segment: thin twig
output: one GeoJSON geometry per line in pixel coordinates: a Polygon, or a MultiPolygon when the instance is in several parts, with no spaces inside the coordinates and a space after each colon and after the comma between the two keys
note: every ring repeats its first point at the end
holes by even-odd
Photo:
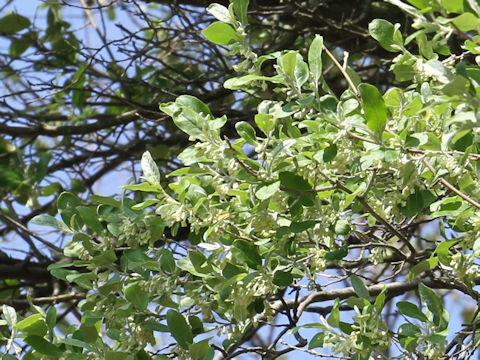
{"type": "MultiPolygon", "coordinates": [[[[477,202],[459,190],[442,177],[438,179],[438,181],[447,188],[475,207],[479,209],[480,209],[480,203],[477,202]]],[[[433,167],[428,161],[428,160],[424,158],[423,160],[422,160],[426,167],[435,175],[436,171],[433,167]]]]}
{"type": "Polygon", "coordinates": [[[333,55],[328,49],[325,45],[323,45],[323,49],[335,65],[339,70],[347,82],[350,87],[357,97],[357,98],[361,99],[361,97],[360,93],[350,77],[346,71],[333,55]]]}

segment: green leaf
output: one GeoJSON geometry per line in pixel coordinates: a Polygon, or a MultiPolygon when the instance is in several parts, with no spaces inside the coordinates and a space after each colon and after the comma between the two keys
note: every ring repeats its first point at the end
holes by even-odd
{"type": "Polygon", "coordinates": [[[114,263],[117,259],[117,257],[114,250],[110,248],[110,250],[105,251],[98,255],[94,256],[92,261],[95,265],[102,266],[108,265],[114,263]]]}
{"type": "Polygon", "coordinates": [[[446,240],[440,243],[437,247],[432,255],[436,254],[438,258],[438,259],[443,265],[450,266],[452,258],[450,254],[450,250],[449,249],[454,245],[458,243],[460,241],[457,239],[455,240],[446,240]]]}
{"type": "Polygon", "coordinates": [[[409,273],[408,278],[410,282],[414,280],[417,276],[426,271],[428,271],[434,268],[438,265],[438,259],[437,257],[433,257],[426,260],[424,260],[418,263],[413,266],[409,273]]]}
{"type": "MultiPolygon", "coordinates": [[[[464,11],[464,0],[442,0],[442,5],[448,13],[463,13],[464,11]]],[[[423,0],[426,1],[428,0],[423,0]]]]}
{"type": "Polygon", "coordinates": [[[158,192],[161,188],[161,186],[157,184],[155,185],[148,182],[144,182],[144,183],[137,184],[127,185],[122,186],[122,189],[130,190],[135,191],[154,192],[158,192]]]}
{"type": "Polygon", "coordinates": [[[178,97],[174,103],[160,104],[160,110],[171,116],[176,126],[183,131],[194,138],[198,138],[202,136],[205,129],[206,121],[210,119],[212,115],[208,106],[198,99],[189,95],[183,95],[178,97]]]}
{"type": "Polygon", "coordinates": [[[190,345],[189,349],[190,351],[190,356],[192,360],[205,360],[205,357],[210,350],[214,350],[209,346],[209,339],[206,339],[201,341],[194,344],[190,345]]]}
{"type": "Polygon", "coordinates": [[[261,200],[265,200],[271,197],[272,196],[279,190],[280,186],[280,181],[278,181],[271,184],[260,187],[255,193],[256,197],[261,200]]]}
{"type": "Polygon", "coordinates": [[[297,57],[295,66],[294,75],[295,82],[298,89],[300,90],[303,84],[308,80],[309,74],[308,66],[307,65],[304,61],[301,55],[297,53],[297,57]]]}
{"type": "Polygon", "coordinates": [[[12,41],[9,48],[9,54],[13,57],[19,57],[31,46],[35,44],[35,40],[36,34],[35,32],[28,32],[21,37],[17,39],[12,40],[12,41]]]}
{"type": "Polygon", "coordinates": [[[71,226],[71,220],[74,214],[76,214],[76,209],[81,203],[79,199],[75,194],[68,192],[62,192],[59,196],[57,200],[57,204],[58,210],[63,220],[67,225],[71,226]]]}
{"type": "Polygon", "coordinates": [[[455,17],[452,21],[458,29],[464,32],[468,32],[473,30],[477,28],[480,23],[480,19],[476,16],[473,14],[469,12],[465,12],[457,17],[455,17]]]}
{"type": "Polygon", "coordinates": [[[234,241],[232,249],[232,253],[235,258],[247,264],[250,268],[255,269],[262,265],[262,257],[259,255],[257,247],[252,243],[245,240],[238,239],[234,241]]]}
{"type": "Polygon", "coordinates": [[[270,77],[254,74],[248,74],[243,76],[239,77],[230,78],[225,81],[223,86],[227,89],[235,90],[240,89],[245,89],[249,88],[250,84],[255,81],[266,81],[274,83],[278,83],[283,84],[284,82],[281,76],[276,76],[270,77]]]}
{"type": "Polygon", "coordinates": [[[295,69],[297,58],[298,51],[290,51],[286,53],[286,54],[279,58],[281,68],[286,75],[291,76],[293,77],[295,69]]]}
{"type": "Polygon", "coordinates": [[[414,304],[410,302],[405,301],[401,301],[396,304],[396,305],[400,312],[404,315],[413,318],[415,318],[424,322],[428,320],[427,318],[419,308],[414,304]]]}
{"type": "Polygon", "coordinates": [[[293,233],[300,233],[306,230],[314,227],[318,222],[319,221],[311,220],[307,220],[309,221],[304,221],[300,222],[292,221],[289,227],[289,230],[293,233]]]}
{"type": "Polygon", "coordinates": [[[262,114],[256,114],[255,117],[255,122],[258,127],[264,134],[268,136],[271,131],[275,128],[275,120],[273,116],[272,115],[262,114]]]}
{"type": "Polygon", "coordinates": [[[160,180],[160,172],[158,168],[149,151],[145,151],[142,156],[141,161],[141,166],[143,174],[143,178],[148,182],[152,184],[159,184],[160,180]]]}
{"type": "Polygon", "coordinates": [[[340,324],[340,319],[339,300],[340,299],[336,298],[332,309],[330,312],[330,314],[327,319],[327,323],[332,326],[338,328],[340,324]]]}
{"type": "Polygon", "coordinates": [[[312,188],[307,180],[306,180],[301,176],[295,173],[291,172],[280,172],[279,174],[279,178],[281,185],[289,189],[300,191],[305,191],[312,190],[312,188]]]}
{"type": "Polygon", "coordinates": [[[399,335],[405,337],[416,337],[421,334],[421,331],[418,326],[411,324],[404,324],[399,327],[398,332],[399,335]]]}
{"type": "Polygon", "coordinates": [[[238,33],[234,30],[232,26],[222,22],[215,22],[210,24],[207,28],[201,31],[204,36],[210,41],[216,44],[221,45],[227,45],[231,43],[236,42],[242,40],[238,33]]]}
{"type": "Polygon", "coordinates": [[[0,34],[6,35],[13,34],[22,30],[32,25],[29,19],[21,15],[11,13],[7,15],[0,19],[0,34]]]}
{"type": "Polygon", "coordinates": [[[335,229],[334,227],[335,234],[340,235],[347,235],[350,233],[351,229],[350,224],[349,226],[349,221],[345,219],[339,219],[335,224],[335,229]]]}
{"type": "Polygon", "coordinates": [[[233,7],[235,15],[239,18],[240,22],[244,25],[248,25],[248,16],[247,11],[249,3],[249,0],[235,0],[233,3],[233,7]]]}
{"type": "Polygon", "coordinates": [[[24,341],[33,348],[39,353],[47,356],[58,357],[63,356],[64,352],[56,346],[50,343],[41,337],[37,335],[32,335],[27,337],[26,337],[24,341]]]}
{"type": "Polygon", "coordinates": [[[255,146],[258,144],[254,128],[247,122],[243,121],[241,121],[237,123],[236,122],[235,126],[237,133],[248,143],[255,146]]]}
{"type": "Polygon", "coordinates": [[[4,304],[3,306],[2,304],[2,312],[8,325],[14,328],[17,322],[17,315],[15,309],[12,307],[4,304]]]}
{"type": "Polygon", "coordinates": [[[314,335],[310,341],[308,347],[310,349],[319,348],[323,348],[324,346],[324,338],[325,334],[323,333],[318,333],[314,335]]]}
{"type": "Polygon", "coordinates": [[[380,93],[376,87],[372,85],[368,84],[360,84],[359,89],[362,98],[365,115],[367,122],[367,126],[379,136],[380,136],[384,129],[387,121],[387,115],[388,111],[384,101],[380,93]]]}
{"type": "Polygon", "coordinates": [[[188,316],[188,322],[190,326],[192,329],[192,333],[195,335],[201,334],[201,333],[205,332],[205,331],[202,320],[197,316],[193,315],[189,315],[191,316],[188,316]]]}
{"type": "Polygon", "coordinates": [[[105,355],[105,360],[130,360],[130,352],[114,351],[107,351],[105,355]]]}
{"type": "Polygon", "coordinates": [[[96,195],[94,194],[89,196],[89,200],[94,203],[97,203],[107,205],[118,208],[121,208],[122,206],[121,202],[111,197],[96,195]]]}
{"type": "Polygon", "coordinates": [[[410,194],[407,198],[405,207],[400,207],[400,212],[407,217],[412,217],[422,212],[422,210],[426,208],[436,200],[436,197],[432,191],[428,190],[416,190],[414,193],[410,194]]]}
{"type": "Polygon", "coordinates": [[[167,323],[172,335],[177,341],[180,346],[185,349],[188,349],[193,342],[193,336],[192,331],[190,327],[182,314],[174,310],[169,310],[167,313],[167,323]]]}
{"type": "Polygon", "coordinates": [[[212,3],[207,7],[207,11],[211,14],[218,20],[225,23],[229,23],[233,20],[228,9],[224,6],[216,3],[212,3]]]}
{"type": "Polygon", "coordinates": [[[77,211],[82,219],[88,227],[100,235],[104,232],[104,227],[100,221],[98,220],[98,216],[94,208],[85,206],[78,206],[77,211]]]}
{"type": "Polygon", "coordinates": [[[369,25],[369,32],[372,37],[379,42],[382,47],[388,51],[395,52],[399,51],[398,47],[394,47],[395,43],[394,38],[395,29],[394,25],[387,21],[382,19],[374,19],[369,25]]]}
{"type": "Polygon", "coordinates": [[[68,233],[72,233],[72,232],[69,227],[62,222],[52,216],[44,214],[43,214],[33,217],[30,221],[30,223],[43,226],[48,226],[53,227],[63,232],[68,233]]]}
{"type": "Polygon", "coordinates": [[[46,317],[46,322],[50,332],[51,338],[52,340],[53,338],[53,330],[56,324],[57,318],[57,311],[55,307],[53,305],[48,311],[46,317]]]}
{"type": "Polygon", "coordinates": [[[343,259],[344,257],[348,255],[349,250],[347,245],[345,245],[335,250],[327,252],[324,256],[325,259],[330,261],[334,261],[343,259]]]}
{"type": "Polygon", "coordinates": [[[356,275],[353,273],[350,277],[351,282],[353,287],[355,291],[358,296],[369,301],[371,300],[369,292],[363,281],[356,275]]]}
{"type": "Polygon", "coordinates": [[[274,284],[280,287],[286,287],[292,284],[293,280],[293,277],[291,273],[280,270],[276,270],[278,271],[275,271],[273,281],[272,279],[273,284],[274,284]]]}
{"type": "Polygon", "coordinates": [[[172,253],[167,249],[161,249],[159,253],[161,254],[160,257],[160,263],[162,270],[163,270],[170,273],[174,273],[176,269],[175,259],[174,258],[172,253]]]}
{"type": "Polygon", "coordinates": [[[42,314],[38,313],[30,316],[17,323],[15,328],[19,331],[21,331],[28,336],[31,335],[37,335],[43,337],[47,332],[47,327],[42,314]]]}
{"type": "Polygon", "coordinates": [[[124,293],[127,300],[132,303],[137,310],[143,311],[147,308],[149,301],[148,293],[141,288],[139,284],[135,282],[127,285],[124,290],[124,293]]]}
{"type": "Polygon", "coordinates": [[[443,308],[442,301],[438,295],[431,289],[422,283],[420,283],[418,287],[419,292],[421,300],[425,303],[427,307],[434,316],[434,324],[439,325],[442,318],[443,312],[443,308]]]}
{"type": "Polygon", "coordinates": [[[308,55],[308,62],[311,76],[317,89],[319,80],[322,76],[322,71],[323,67],[322,62],[323,38],[323,37],[319,35],[315,35],[315,37],[311,44],[309,48],[308,55]]]}

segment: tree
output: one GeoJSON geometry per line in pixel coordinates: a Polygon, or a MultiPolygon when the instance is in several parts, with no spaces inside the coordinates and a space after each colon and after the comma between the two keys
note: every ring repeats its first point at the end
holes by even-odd
{"type": "Polygon", "coordinates": [[[34,20],[13,12],[0,19],[0,33],[12,42],[1,60],[6,79],[3,105],[1,170],[3,235],[15,233],[28,245],[27,258],[2,255],[2,319],[0,323],[5,359],[63,358],[68,359],[218,359],[258,357],[272,359],[294,353],[351,359],[444,359],[471,358],[477,349],[479,218],[479,161],[477,113],[480,89],[478,36],[480,9],[475,1],[393,1],[352,6],[347,2],[308,4],[294,1],[282,3],[240,0],[211,4],[205,12],[200,1],[188,0],[170,5],[160,0],[146,7],[139,3],[81,4],[86,20],[99,37],[93,45],[71,29],[61,12],[64,5],[48,3],[47,27],[43,31],[34,20]],[[91,188],[100,178],[130,161],[133,176],[141,169],[141,176],[124,185],[122,195],[100,196],[91,188]],[[464,321],[450,320],[447,305],[462,293],[465,306],[464,321]],[[28,224],[46,225],[57,229],[65,246],[29,228],[28,224]],[[118,19],[119,39],[107,39],[107,18],[118,19]],[[326,28],[341,17],[345,24],[326,28]],[[337,38],[349,38],[335,48],[337,38]],[[449,334],[449,323],[459,329],[449,334]]]}

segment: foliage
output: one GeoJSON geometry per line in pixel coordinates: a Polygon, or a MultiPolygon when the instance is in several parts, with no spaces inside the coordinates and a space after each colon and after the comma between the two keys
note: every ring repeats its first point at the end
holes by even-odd
{"type": "MultiPolygon", "coordinates": [[[[331,354],[347,359],[445,359],[471,356],[477,348],[477,294],[480,219],[478,110],[480,97],[479,56],[480,9],[475,1],[390,1],[413,19],[413,32],[383,19],[373,20],[368,27],[371,36],[393,57],[389,70],[395,80],[388,86],[364,82],[347,63],[340,65],[321,34],[310,37],[307,47],[259,54],[251,39],[248,0],[236,0],[227,7],[214,3],[207,10],[217,21],[203,27],[202,35],[231,57],[236,74],[224,81],[224,87],[233,91],[232,107],[256,108],[250,118],[235,122],[232,130],[227,116],[190,93],[160,104],[160,108],[187,137],[191,144],[174,155],[184,164],[170,171],[147,151],[137,160],[142,171],[141,181],[124,185],[122,197],[91,195],[87,202],[74,191],[61,192],[56,201],[59,217],[52,213],[35,216],[30,223],[50,226],[70,235],[61,260],[48,266],[50,273],[73,292],[46,299],[44,303],[62,302],[62,295],[81,302],[78,308],[79,321],[66,323],[56,315],[60,306],[41,307],[41,298],[25,297],[33,312],[18,314],[15,308],[5,304],[0,324],[5,348],[3,359],[63,358],[68,359],[222,359],[254,356],[271,359],[296,351],[319,357],[331,354]],[[461,292],[473,310],[459,330],[449,334],[448,302],[461,292]],[[339,94],[325,76],[327,64],[339,71],[348,87],[339,94]],[[460,50],[449,42],[455,36],[465,37],[460,50]],[[270,328],[272,336],[265,344],[257,339],[270,328]]],[[[6,16],[0,23],[8,32],[11,19],[6,16]]],[[[15,33],[30,25],[22,18],[15,33]]]]}

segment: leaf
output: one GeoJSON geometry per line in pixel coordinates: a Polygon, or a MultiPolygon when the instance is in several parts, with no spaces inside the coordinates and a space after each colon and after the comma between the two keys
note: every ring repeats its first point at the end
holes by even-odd
{"type": "Polygon", "coordinates": [[[71,225],[71,219],[76,212],[76,209],[81,203],[79,199],[75,194],[68,192],[62,192],[59,196],[57,200],[57,207],[60,214],[63,220],[67,225],[71,225]]]}
{"type": "Polygon", "coordinates": [[[358,296],[369,301],[371,300],[369,292],[363,281],[356,275],[353,273],[350,277],[351,282],[353,287],[355,291],[358,296]]]}
{"type": "Polygon", "coordinates": [[[292,221],[289,227],[289,230],[293,233],[300,233],[315,226],[318,222],[314,220],[308,220],[300,222],[292,221]]]}
{"type": "Polygon", "coordinates": [[[32,25],[29,19],[21,15],[11,13],[7,15],[0,19],[0,34],[6,35],[13,34],[22,30],[32,25]]]}
{"type": "Polygon", "coordinates": [[[324,333],[318,333],[314,335],[310,341],[308,347],[310,350],[316,348],[323,348],[324,344],[324,333]]]}
{"type": "Polygon", "coordinates": [[[253,74],[250,74],[238,77],[231,78],[225,81],[223,86],[227,89],[235,90],[240,89],[248,88],[251,82],[258,81],[268,81],[274,83],[280,83],[280,84],[284,83],[283,79],[279,76],[268,77],[260,75],[253,74]]]}
{"type": "Polygon", "coordinates": [[[280,181],[278,181],[271,184],[260,187],[255,193],[256,197],[261,200],[265,200],[271,197],[272,196],[279,190],[280,186],[280,181]]]}
{"type": "Polygon", "coordinates": [[[250,268],[255,269],[262,265],[262,257],[259,255],[257,247],[253,244],[245,240],[238,239],[234,241],[232,249],[232,253],[235,258],[247,264],[250,268]]]}
{"type": "Polygon", "coordinates": [[[102,224],[98,219],[98,216],[94,208],[86,206],[78,206],[77,211],[82,219],[88,227],[100,235],[102,234],[104,230],[104,226],[102,224]]]}
{"type": "Polygon", "coordinates": [[[209,339],[206,339],[199,342],[192,344],[189,348],[190,352],[190,356],[192,360],[205,360],[205,356],[210,350],[214,350],[209,346],[209,339]]]}
{"type": "Polygon", "coordinates": [[[335,234],[340,235],[347,235],[350,233],[351,229],[350,224],[349,226],[349,221],[345,219],[339,219],[335,224],[335,229],[334,227],[335,234]]]}
{"type": "Polygon", "coordinates": [[[286,75],[291,76],[293,77],[295,69],[297,58],[298,51],[290,51],[283,55],[280,59],[279,57],[281,67],[283,71],[286,75]]]}
{"type": "Polygon", "coordinates": [[[29,47],[35,44],[35,40],[36,34],[35,32],[28,32],[21,37],[17,39],[12,40],[11,44],[9,48],[9,54],[13,57],[18,57],[22,55],[29,47]]]}
{"type": "Polygon", "coordinates": [[[38,313],[30,316],[17,323],[16,328],[17,330],[21,331],[28,336],[29,335],[33,335],[44,336],[47,332],[47,327],[42,314],[38,313]]]}
{"type": "Polygon", "coordinates": [[[347,245],[345,245],[337,249],[326,253],[324,256],[325,259],[330,261],[334,261],[343,259],[344,257],[348,255],[349,250],[347,245]]]}
{"type": "Polygon", "coordinates": [[[33,217],[30,221],[30,223],[43,226],[48,226],[53,227],[63,232],[68,233],[72,233],[72,232],[69,227],[62,222],[52,216],[44,214],[43,214],[33,217]]]}
{"type": "Polygon", "coordinates": [[[212,3],[207,7],[207,11],[212,15],[218,20],[225,23],[230,23],[232,20],[229,10],[224,6],[216,3],[212,3]]]}
{"type": "Polygon", "coordinates": [[[254,128],[247,122],[243,121],[241,121],[237,123],[236,122],[235,126],[237,133],[248,143],[255,146],[258,144],[254,128]]]}
{"type": "Polygon", "coordinates": [[[176,126],[183,131],[192,137],[197,138],[201,137],[204,131],[205,124],[208,119],[212,117],[211,112],[207,105],[195,97],[188,95],[183,95],[178,97],[174,103],[160,104],[160,110],[171,116],[176,126]]]}
{"type": "Polygon", "coordinates": [[[293,277],[291,273],[280,270],[276,270],[278,271],[275,271],[272,283],[282,288],[286,287],[292,284],[293,280],[293,277]]]}
{"type": "Polygon", "coordinates": [[[416,189],[416,191],[408,196],[407,198],[405,207],[400,207],[400,212],[407,217],[412,217],[422,212],[422,210],[426,208],[436,200],[436,197],[432,191],[428,190],[420,190],[416,189]]]}
{"type": "Polygon", "coordinates": [[[170,273],[174,273],[176,269],[175,259],[174,259],[173,255],[170,251],[166,249],[162,249],[159,253],[161,254],[160,257],[160,263],[162,270],[163,270],[170,273]]]}
{"type": "Polygon", "coordinates": [[[135,308],[140,311],[144,311],[147,308],[149,301],[148,293],[142,289],[138,283],[132,283],[125,286],[124,293],[127,300],[132,303],[135,308]]]}
{"type": "Polygon", "coordinates": [[[434,316],[434,324],[439,325],[442,318],[443,312],[443,308],[442,301],[438,295],[431,289],[422,283],[420,283],[418,287],[419,292],[421,300],[425,303],[427,307],[434,316]]]}
{"type": "Polygon", "coordinates": [[[408,275],[408,278],[410,282],[414,280],[417,276],[426,271],[430,270],[434,268],[438,265],[438,257],[434,257],[427,260],[424,260],[414,265],[410,271],[408,275]]]}
{"type": "Polygon", "coordinates": [[[315,35],[315,37],[311,44],[309,48],[308,55],[308,63],[310,71],[310,74],[315,85],[317,89],[319,80],[322,76],[322,66],[323,68],[322,59],[323,41],[323,37],[319,35],[315,35]]]}
{"type": "Polygon", "coordinates": [[[89,196],[89,200],[93,202],[93,203],[97,203],[107,205],[118,208],[121,208],[122,206],[121,202],[111,197],[96,195],[94,194],[89,196]]]}
{"type": "Polygon", "coordinates": [[[452,21],[458,29],[464,32],[466,32],[474,30],[480,23],[480,19],[476,16],[470,12],[466,12],[454,18],[452,21]]]}
{"type": "Polygon", "coordinates": [[[312,188],[307,180],[306,180],[301,176],[295,173],[291,172],[280,172],[279,174],[279,178],[281,185],[289,189],[301,191],[305,191],[312,190],[312,188]]]}
{"type": "Polygon", "coordinates": [[[256,114],[255,117],[255,122],[258,127],[264,134],[268,136],[271,131],[275,128],[275,120],[273,116],[272,115],[262,114],[256,114]]]}
{"type": "Polygon", "coordinates": [[[188,322],[192,329],[192,333],[195,335],[201,334],[201,333],[205,332],[205,331],[202,320],[197,316],[193,315],[189,315],[191,316],[188,316],[188,322]]]}
{"type": "Polygon", "coordinates": [[[248,16],[247,9],[248,11],[249,0],[235,0],[233,3],[233,7],[235,15],[239,18],[240,22],[244,25],[248,25],[248,16]]]}
{"type": "Polygon", "coordinates": [[[300,90],[303,84],[307,81],[309,76],[309,72],[307,64],[303,61],[303,59],[301,55],[297,53],[297,57],[296,62],[294,73],[294,77],[297,88],[300,90]]]}
{"type": "Polygon", "coordinates": [[[428,319],[423,313],[416,305],[410,302],[405,301],[401,301],[396,304],[396,305],[399,310],[403,315],[420,320],[425,323],[428,319]]]}
{"type": "Polygon", "coordinates": [[[160,180],[160,172],[158,168],[149,151],[145,151],[142,156],[141,161],[141,166],[143,174],[143,178],[148,182],[152,184],[159,184],[160,180]]]}
{"type": "Polygon", "coordinates": [[[221,22],[215,22],[210,24],[207,28],[201,31],[204,36],[210,41],[216,44],[221,45],[227,45],[231,43],[236,42],[241,40],[241,38],[233,28],[233,27],[225,23],[221,22]]]}
{"type": "Polygon", "coordinates": [[[391,46],[395,45],[394,36],[395,29],[394,25],[387,21],[382,19],[374,19],[369,25],[369,32],[372,37],[379,42],[382,47],[388,51],[393,52],[397,52],[399,49],[396,47],[391,46]]]}
{"type": "Polygon", "coordinates": [[[329,316],[327,319],[327,323],[332,326],[338,328],[340,323],[340,319],[339,300],[340,299],[336,298],[333,306],[329,316]]]}
{"type": "Polygon", "coordinates": [[[448,13],[463,13],[464,11],[464,0],[442,0],[442,5],[448,13]]]}
{"type": "Polygon", "coordinates": [[[411,324],[403,324],[399,327],[398,332],[398,333],[400,336],[411,337],[416,337],[421,334],[421,331],[418,326],[411,324]]]}
{"type": "Polygon", "coordinates": [[[117,257],[114,250],[110,249],[101,253],[98,255],[94,256],[92,260],[93,264],[100,266],[103,266],[108,265],[114,263],[117,259],[117,257]]]}
{"type": "Polygon", "coordinates": [[[435,250],[433,253],[437,255],[438,259],[443,265],[450,266],[452,258],[452,257],[449,250],[452,246],[459,242],[458,238],[455,240],[446,240],[440,243],[435,250]]]}
{"type": "Polygon", "coordinates": [[[41,337],[37,335],[32,335],[27,337],[26,337],[24,341],[33,348],[39,353],[47,356],[58,357],[62,356],[64,352],[54,345],[50,343],[41,337]]]}
{"type": "Polygon", "coordinates": [[[193,336],[192,331],[190,327],[185,319],[183,315],[176,311],[170,309],[167,313],[167,323],[169,328],[172,335],[177,341],[180,346],[185,349],[188,349],[193,342],[193,336]]]}
{"type": "Polygon", "coordinates": [[[135,191],[154,192],[158,192],[161,188],[160,184],[155,185],[148,182],[144,182],[139,184],[125,185],[121,187],[123,189],[135,191]]]}
{"type": "Polygon", "coordinates": [[[15,309],[12,307],[4,304],[2,307],[2,312],[8,325],[12,327],[13,327],[16,325],[17,321],[17,315],[15,309]]]}
{"type": "Polygon", "coordinates": [[[362,98],[365,115],[367,122],[367,126],[379,136],[380,136],[384,129],[387,121],[387,115],[388,111],[384,101],[380,93],[376,87],[372,85],[368,84],[360,84],[359,89],[362,98]]]}

